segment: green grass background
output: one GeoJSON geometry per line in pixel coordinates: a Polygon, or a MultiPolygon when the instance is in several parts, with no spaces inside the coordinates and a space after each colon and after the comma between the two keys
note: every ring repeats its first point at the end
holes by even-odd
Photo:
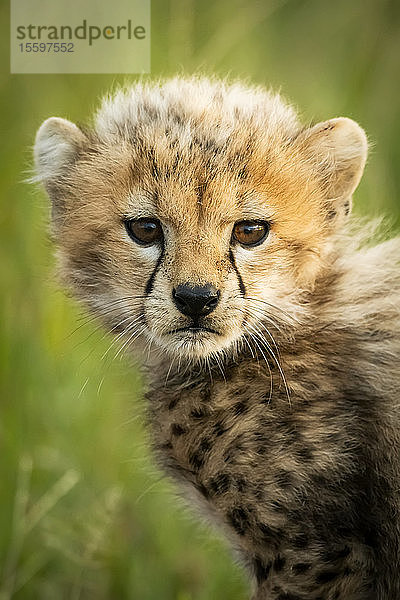
{"type": "MultiPolygon", "coordinates": [[[[8,67],[8,5],[3,1],[0,8],[4,67],[0,76],[2,125],[0,150],[1,196],[0,227],[0,278],[1,292],[0,353],[0,600],[17,599],[170,600],[245,599],[248,587],[224,543],[192,519],[175,495],[174,487],[153,467],[142,422],[140,373],[112,351],[104,356],[111,340],[92,325],[54,283],[53,249],[47,237],[48,207],[44,194],[21,182],[31,164],[31,147],[36,129],[43,119],[54,114],[82,122],[88,118],[103,93],[127,77],[107,75],[10,75],[8,67]]],[[[400,144],[399,95],[400,67],[399,2],[383,0],[218,0],[152,0],[152,76],[199,72],[239,77],[278,89],[300,107],[304,120],[318,120],[343,115],[353,117],[365,127],[373,144],[366,173],[355,198],[358,214],[387,214],[394,231],[399,227],[400,144]]]]}

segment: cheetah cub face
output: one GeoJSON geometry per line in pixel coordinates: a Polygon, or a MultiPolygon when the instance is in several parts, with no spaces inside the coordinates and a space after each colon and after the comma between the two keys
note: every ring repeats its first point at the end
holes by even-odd
{"type": "Polygon", "coordinates": [[[200,79],[175,79],[163,84],[136,85],[105,100],[95,118],[93,129],[83,130],[65,119],[51,118],[44,122],[37,134],[35,154],[38,179],[43,182],[52,200],[53,232],[57,242],[61,274],[65,281],[107,324],[129,347],[138,336],[174,355],[197,360],[239,350],[244,346],[270,347],[274,328],[282,321],[301,318],[302,298],[311,291],[329,253],[332,239],[349,213],[351,195],[361,176],[366,154],[366,138],[359,126],[349,119],[334,119],[307,129],[301,128],[292,109],[275,96],[259,90],[200,79]]]}

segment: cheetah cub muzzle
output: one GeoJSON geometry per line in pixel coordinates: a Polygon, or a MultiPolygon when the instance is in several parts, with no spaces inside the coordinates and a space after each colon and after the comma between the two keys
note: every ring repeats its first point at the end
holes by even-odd
{"type": "Polygon", "coordinates": [[[301,126],[293,109],[278,96],[256,88],[210,80],[177,78],[163,83],[138,83],[104,100],[90,128],[82,129],[62,118],[49,118],[38,130],[35,148],[37,179],[44,185],[52,203],[52,225],[62,280],[119,339],[126,350],[142,350],[149,377],[148,404],[154,450],[165,471],[178,481],[186,496],[208,514],[229,539],[247,567],[254,585],[253,600],[400,600],[400,424],[399,239],[371,245],[372,228],[350,217],[352,195],[363,173],[368,145],[363,130],[349,118],[334,118],[309,127],[301,126]]]}

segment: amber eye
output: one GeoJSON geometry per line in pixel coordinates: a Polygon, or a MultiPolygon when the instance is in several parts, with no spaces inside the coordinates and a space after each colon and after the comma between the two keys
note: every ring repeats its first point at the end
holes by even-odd
{"type": "Polygon", "coordinates": [[[153,245],[159,242],[163,239],[163,231],[160,222],[156,219],[141,218],[139,219],[134,219],[125,221],[125,226],[130,237],[137,243],[141,245],[153,245]]]}
{"type": "Polygon", "coordinates": [[[232,234],[232,239],[244,246],[252,247],[260,244],[267,238],[270,228],[270,223],[263,221],[259,221],[246,220],[235,223],[232,234]]]}

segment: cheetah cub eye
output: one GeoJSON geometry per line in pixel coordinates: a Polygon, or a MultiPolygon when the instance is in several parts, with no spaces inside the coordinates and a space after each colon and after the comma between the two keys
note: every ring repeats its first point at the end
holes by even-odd
{"type": "Polygon", "coordinates": [[[131,219],[124,221],[125,227],[129,235],[133,241],[142,246],[148,246],[160,243],[163,239],[163,232],[161,224],[157,219],[147,218],[142,218],[138,219],[131,219]]]}
{"type": "Polygon", "coordinates": [[[270,223],[263,221],[257,221],[245,220],[236,223],[233,229],[232,236],[232,242],[237,242],[243,246],[248,247],[254,247],[263,243],[268,236],[270,229],[270,223]]]}

